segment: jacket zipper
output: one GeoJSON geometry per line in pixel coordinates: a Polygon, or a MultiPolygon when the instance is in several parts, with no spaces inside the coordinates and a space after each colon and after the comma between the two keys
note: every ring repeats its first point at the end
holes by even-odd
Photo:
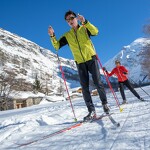
{"type": "Polygon", "coordinates": [[[77,34],[74,30],[74,32],[76,39],[79,49],[80,52],[82,57],[83,61],[86,62],[81,51],[81,49],[77,36],[77,34]]]}

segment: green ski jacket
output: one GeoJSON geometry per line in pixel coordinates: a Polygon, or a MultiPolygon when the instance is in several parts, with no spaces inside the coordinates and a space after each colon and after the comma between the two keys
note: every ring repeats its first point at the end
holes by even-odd
{"type": "Polygon", "coordinates": [[[70,29],[70,31],[66,32],[58,41],[55,36],[50,38],[52,39],[51,40],[52,44],[56,50],[60,49],[63,46],[67,44],[68,44],[71,50],[74,57],[74,59],[77,63],[78,64],[83,63],[92,59],[92,56],[96,55],[96,53],[91,40],[90,37],[98,34],[98,29],[88,21],[87,22],[87,23],[83,25],[78,27],[77,31],[75,32],[73,28],[70,29]]]}

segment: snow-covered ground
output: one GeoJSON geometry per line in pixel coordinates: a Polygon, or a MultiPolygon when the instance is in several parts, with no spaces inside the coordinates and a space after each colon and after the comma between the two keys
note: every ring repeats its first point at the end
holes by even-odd
{"type": "MultiPolygon", "coordinates": [[[[125,109],[121,113],[116,105],[114,100],[112,94],[107,95],[110,107],[112,112],[114,112],[113,116],[116,121],[120,122],[121,126],[117,128],[113,126],[109,119],[106,117],[101,120],[91,123],[87,123],[80,126],[71,130],[56,135],[48,138],[42,139],[48,135],[69,126],[75,123],[73,117],[69,101],[58,102],[54,103],[46,103],[21,109],[0,112],[0,149],[3,150],[7,149],[11,150],[15,149],[34,150],[150,150],[150,102],[141,102],[134,97],[130,91],[126,91],[127,99],[129,104],[122,106],[125,109]],[[19,144],[35,141],[35,139],[39,141],[20,147],[19,148],[19,144]]],[[[78,120],[82,120],[83,117],[87,114],[87,110],[82,98],[77,98],[79,99],[73,100],[74,109],[78,120]]],[[[103,113],[102,107],[100,101],[98,97],[93,97],[97,113],[98,115],[103,113]]],[[[142,97],[150,101],[150,97],[144,93],[141,89],[136,89],[142,97]]],[[[150,91],[150,86],[148,87],[144,87],[143,89],[148,92],[150,91]]],[[[120,102],[122,101],[119,93],[117,93],[120,102]]]]}

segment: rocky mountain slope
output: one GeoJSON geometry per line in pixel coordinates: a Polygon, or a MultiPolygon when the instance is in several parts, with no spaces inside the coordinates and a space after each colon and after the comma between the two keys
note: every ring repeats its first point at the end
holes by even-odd
{"type": "MultiPolygon", "coordinates": [[[[33,83],[35,82],[36,76],[39,81],[40,81],[42,88],[42,92],[46,92],[46,90],[50,90],[47,92],[55,92],[57,93],[63,81],[61,79],[59,73],[58,60],[56,55],[49,50],[41,47],[35,43],[32,42],[26,39],[2,29],[0,29],[0,73],[6,74],[10,76],[14,75],[13,77],[21,82],[22,86],[18,86],[18,90],[27,91],[32,91],[33,89],[33,83]]],[[[70,70],[69,72],[75,75],[77,74],[77,72],[75,64],[73,60],[69,60],[62,58],[60,58],[62,65],[66,70],[70,70]]]]}

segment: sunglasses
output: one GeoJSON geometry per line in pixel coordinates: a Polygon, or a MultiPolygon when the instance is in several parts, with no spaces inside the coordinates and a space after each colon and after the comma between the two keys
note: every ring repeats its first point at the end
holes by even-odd
{"type": "Polygon", "coordinates": [[[77,18],[73,16],[65,20],[68,22],[71,21],[75,18],[77,18]]]}

